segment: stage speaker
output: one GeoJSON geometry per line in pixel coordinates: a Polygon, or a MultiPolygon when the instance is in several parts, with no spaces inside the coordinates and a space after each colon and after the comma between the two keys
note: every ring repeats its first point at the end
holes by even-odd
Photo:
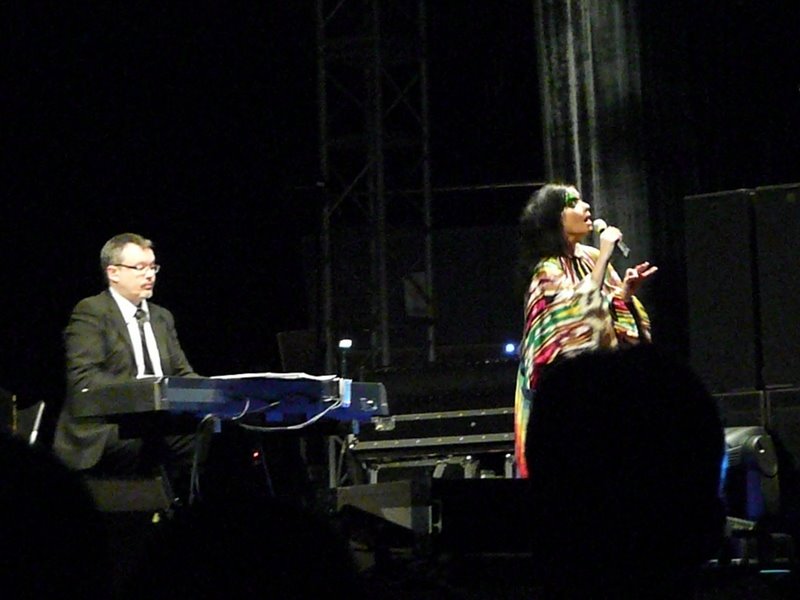
{"type": "Polygon", "coordinates": [[[451,553],[466,554],[512,554],[529,553],[533,542],[531,531],[531,493],[529,480],[525,479],[472,479],[434,480],[431,487],[435,506],[441,518],[438,540],[441,549],[451,553]]]}
{"type": "Polygon", "coordinates": [[[755,306],[756,264],[751,250],[754,234],[752,216],[753,190],[736,190],[685,197],[684,202],[686,267],[689,327],[689,362],[713,394],[759,389],[759,359],[755,306]]]}
{"type": "Polygon", "coordinates": [[[788,467],[796,469],[800,466],[800,388],[790,388],[792,389],[771,390],[766,393],[766,401],[769,431],[773,435],[780,450],[785,451],[785,459],[789,461],[788,467]]]}
{"type": "Polygon", "coordinates": [[[689,326],[689,361],[713,394],[798,386],[800,382],[800,345],[794,332],[800,331],[800,296],[793,292],[800,286],[800,183],[688,196],[684,200],[686,273],[689,326]]]}
{"type": "Polygon", "coordinates": [[[757,188],[754,200],[755,212],[756,252],[758,275],[758,299],[763,369],[761,373],[765,387],[800,387],[800,308],[800,205],[800,184],[757,188]]]}
{"type": "Polygon", "coordinates": [[[743,392],[718,394],[714,394],[722,424],[725,428],[756,426],[766,427],[767,421],[765,402],[765,395],[763,391],[752,390],[743,392]]]}

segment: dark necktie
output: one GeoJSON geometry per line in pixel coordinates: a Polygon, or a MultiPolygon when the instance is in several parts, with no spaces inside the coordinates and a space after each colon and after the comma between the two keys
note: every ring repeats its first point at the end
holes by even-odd
{"type": "Polygon", "coordinates": [[[139,307],[136,311],[135,315],[138,325],[143,355],[144,365],[144,374],[155,374],[147,348],[147,345],[145,339],[144,325],[148,320],[148,316],[146,312],[139,307]]]}

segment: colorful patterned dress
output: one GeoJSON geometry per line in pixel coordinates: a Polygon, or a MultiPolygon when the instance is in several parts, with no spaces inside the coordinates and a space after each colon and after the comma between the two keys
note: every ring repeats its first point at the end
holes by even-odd
{"type": "Polygon", "coordinates": [[[525,441],[532,400],[542,368],[558,359],[601,348],[615,348],[622,344],[635,344],[641,340],[650,341],[650,320],[641,302],[635,297],[627,304],[622,298],[622,280],[610,264],[602,288],[597,287],[590,276],[600,251],[593,247],[576,243],[574,257],[555,257],[542,259],[535,267],[526,296],[524,331],[520,348],[520,363],[517,379],[515,403],[515,453],[518,477],[528,477],[528,467],[525,456],[525,441]]]}

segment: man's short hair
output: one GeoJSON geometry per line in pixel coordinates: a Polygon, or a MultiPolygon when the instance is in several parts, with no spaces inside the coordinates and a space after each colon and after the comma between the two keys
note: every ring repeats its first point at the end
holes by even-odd
{"type": "Polygon", "coordinates": [[[105,243],[101,250],[100,257],[100,268],[105,277],[107,267],[119,263],[122,250],[126,245],[131,243],[145,249],[155,247],[152,241],[138,234],[132,233],[123,233],[114,236],[105,243]]]}

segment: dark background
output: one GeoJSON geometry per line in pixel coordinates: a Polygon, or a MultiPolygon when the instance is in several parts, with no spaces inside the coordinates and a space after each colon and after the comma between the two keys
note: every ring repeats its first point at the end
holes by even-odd
{"type": "MultiPolygon", "coordinates": [[[[63,384],[61,332],[76,301],[104,287],[97,265],[100,247],[112,234],[133,230],[154,239],[161,271],[154,300],[173,310],[188,358],[202,375],[280,369],[276,332],[307,327],[310,321],[301,240],[319,233],[320,202],[308,191],[318,179],[314,1],[295,2],[207,3],[21,3],[5,9],[2,43],[6,63],[2,84],[4,147],[1,232],[4,290],[0,326],[0,385],[28,401],[60,402],[63,384]]],[[[800,181],[799,7],[755,1],[677,2],[645,4],[640,8],[645,141],[654,230],[654,261],[662,266],[661,280],[654,284],[656,332],[677,349],[684,345],[680,201],[686,194],[800,181]]],[[[429,2],[431,125],[434,186],[481,185],[543,180],[544,176],[533,7],[530,1],[484,2],[429,2]]],[[[510,201],[487,203],[448,194],[435,200],[434,217],[437,228],[514,223],[527,193],[510,201]]]]}

